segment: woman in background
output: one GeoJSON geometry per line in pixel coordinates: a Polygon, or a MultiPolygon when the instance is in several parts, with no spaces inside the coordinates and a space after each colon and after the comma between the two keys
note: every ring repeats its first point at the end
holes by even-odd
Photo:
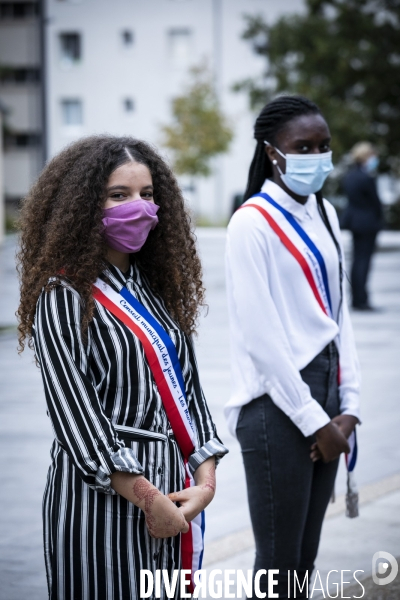
{"type": "MultiPolygon", "coordinates": [[[[170,574],[181,567],[181,538],[213,497],[215,489],[215,461],[227,452],[218,437],[201,389],[191,339],[203,293],[201,268],[182,195],[169,168],[150,146],[136,139],[101,136],[82,139],[63,151],[46,166],[24,203],[21,219],[22,232],[19,265],[21,281],[21,303],[18,311],[21,350],[28,339],[42,372],[47,405],[55,435],[43,506],[45,559],[50,600],[130,600],[140,598],[140,569],[166,569],[170,574]],[[187,409],[182,424],[171,418],[165,402],[165,385],[172,395],[179,389],[179,405],[187,409]],[[189,475],[186,465],[194,478],[193,486],[186,490],[189,475]],[[154,358],[161,361],[162,369],[154,367],[154,358]],[[172,366],[164,369],[171,356],[172,366]]],[[[161,597],[165,598],[165,588],[161,585],[161,597]]]]}
{"type": "MultiPolygon", "coordinates": [[[[303,97],[281,96],[266,105],[256,120],[255,133],[257,145],[250,169],[244,205],[234,214],[228,228],[227,251],[227,290],[230,315],[233,381],[233,394],[226,408],[230,429],[237,437],[241,446],[247,482],[249,506],[256,543],[255,572],[260,569],[279,569],[279,585],[273,589],[282,598],[294,597],[293,582],[288,582],[288,571],[296,571],[300,583],[311,576],[318,547],[323,518],[332,493],[340,454],[349,450],[348,439],[359,419],[358,397],[359,385],[358,365],[351,326],[342,287],[342,255],[339,226],[334,208],[322,198],[321,187],[332,168],[328,125],[315,104],[303,97]]],[[[267,577],[262,577],[261,590],[267,593],[267,577]]],[[[307,598],[305,587],[296,597],[307,598]]]]}
{"type": "Polygon", "coordinates": [[[352,306],[355,310],[368,311],[374,310],[370,303],[367,284],[371,261],[375,248],[376,239],[379,231],[383,225],[382,205],[377,191],[376,180],[377,169],[379,165],[379,159],[375,150],[370,142],[358,142],[351,151],[354,164],[343,179],[342,185],[349,202],[341,218],[341,227],[352,231],[353,245],[351,279],[352,306]]]}

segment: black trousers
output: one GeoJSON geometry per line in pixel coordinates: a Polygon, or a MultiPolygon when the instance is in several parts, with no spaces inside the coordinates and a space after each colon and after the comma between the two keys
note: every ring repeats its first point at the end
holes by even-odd
{"type": "MultiPolygon", "coordinates": [[[[306,438],[285,414],[276,406],[268,395],[263,395],[242,408],[237,425],[237,436],[241,446],[246,475],[249,506],[256,546],[254,572],[263,569],[279,569],[278,586],[273,588],[280,598],[294,597],[292,581],[290,597],[288,594],[288,572],[296,571],[301,582],[307,571],[310,580],[318,548],[323,519],[332,493],[338,465],[338,460],[325,464],[320,461],[313,463],[310,458],[310,447],[314,440],[313,436],[306,438]]],[[[332,342],[306,367],[301,371],[302,378],[310,387],[313,398],[319,402],[331,418],[339,414],[338,373],[338,354],[335,346],[332,342]]],[[[260,589],[268,594],[267,576],[262,576],[260,589]]],[[[301,594],[297,589],[297,598],[306,598],[305,588],[301,594]]]]}
{"type": "Polygon", "coordinates": [[[353,259],[351,273],[352,295],[352,301],[353,307],[362,307],[368,305],[367,281],[372,257],[375,247],[377,232],[368,233],[353,233],[353,259]]]}

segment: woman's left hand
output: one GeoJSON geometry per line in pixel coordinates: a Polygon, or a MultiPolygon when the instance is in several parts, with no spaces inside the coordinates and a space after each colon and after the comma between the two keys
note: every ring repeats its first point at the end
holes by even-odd
{"type": "Polygon", "coordinates": [[[333,418],[332,420],[340,429],[346,438],[348,439],[353,431],[355,427],[359,422],[357,418],[351,415],[342,414],[333,418]]]}
{"type": "MultiPolygon", "coordinates": [[[[347,415],[339,415],[331,419],[339,428],[347,440],[353,431],[355,427],[359,422],[357,418],[351,415],[347,415]]],[[[311,449],[310,457],[313,462],[315,462],[322,459],[322,455],[320,451],[316,442],[312,444],[311,449]]]]}
{"type": "Polygon", "coordinates": [[[215,460],[213,457],[203,462],[196,470],[194,474],[194,478],[196,485],[178,492],[169,493],[168,498],[174,502],[179,502],[181,510],[187,522],[193,520],[212,500],[215,494],[216,483],[215,472],[215,460]]]}
{"type": "Polygon", "coordinates": [[[178,492],[170,493],[167,497],[174,502],[179,502],[181,510],[187,522],[192,521],[211,501],[214,494],[203,489],[199,486],[194,486],[178,492]]]}

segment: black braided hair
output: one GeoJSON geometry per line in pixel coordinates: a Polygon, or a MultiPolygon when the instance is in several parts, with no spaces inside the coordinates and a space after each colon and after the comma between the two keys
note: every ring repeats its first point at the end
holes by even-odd
{"type": "Polygon", "coordinates": [[[244,197],[245,200],[259,192],[266,178],[272,177],[273,173],[272,165],[265,151],[265,146],[264,141],[268,141],[271,145],[276,145],[276,136],[281,131],[285,124],[293,119],[303,115],[312,114],[321,114],[317,105],[303,96],[290,96],[286,95],[277,97],[263,108],[256,120],[254,128],[254,136],[257,141],[257,144],[252,162],[250,167],[246,191],[244,197]]]}
{"type": "MultiPolygon", "coordinates": [[[[314,102],[302,96],[294,96],[284,95],[276,98],[267,104],[262,110],[256,120],[254,128],[254,136],[257,141],[255,152],[250,166],[246,191],[244,195],[244,201],[259,192],[266,179],[272,177],[273,173],[272,165],[265,151],[265,140],[272,145],[276,145],[276,136],[289,121],[302,115],[315,114],[321,114],[320,110],[314,102]]],[[[340,300],[337,318],[339,318],[343,298],[342,280],[343,276],[342,257],[340,245],[333,232],[323,201],[322,191],[317,191],[316,196],[318,209],[322,219],[333,241],[338,253],[339,261],[340,291],[340,300]]]]}

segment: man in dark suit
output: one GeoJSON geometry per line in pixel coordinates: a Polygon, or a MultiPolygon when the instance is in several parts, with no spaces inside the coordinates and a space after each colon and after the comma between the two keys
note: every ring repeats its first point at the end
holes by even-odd
{"type": "Polygon", "coordinates": [[[376,236],[383,224],[382,207],[377,191],[375,178],[379,160],[374,147],[368,142],[360,142],[354,146],[351,152],[354,161],[354,165],[343,179],[343,187],[349,203],[341,218],[341,225],[343,229],[349,229],[353,236],[353,260],[351,272],[352,296],[352,304],[354,309],[361,310],[373,310],[369,303],[367,288],[367,281],[371,260],[375,247],[376,236]]]}

